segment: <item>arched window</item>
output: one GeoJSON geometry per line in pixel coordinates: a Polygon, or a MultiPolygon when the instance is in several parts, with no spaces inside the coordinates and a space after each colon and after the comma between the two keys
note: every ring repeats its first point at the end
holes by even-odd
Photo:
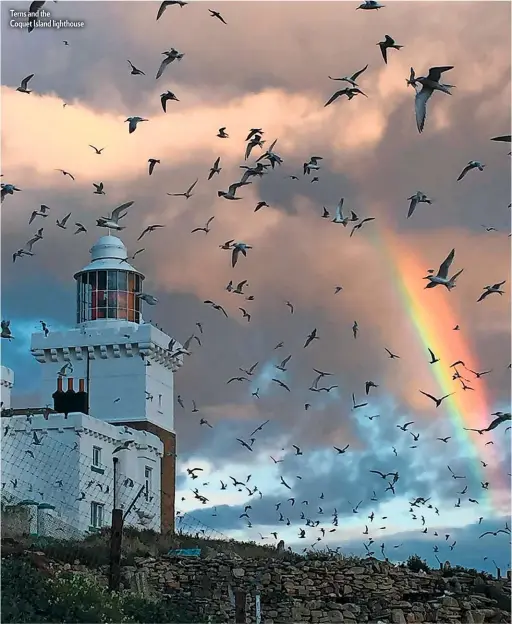
{"type": "Polygon", "coordinates": [[[141,277],[131,272],[116,270],[101,270],[88,272],[80,275],[77,281],[77,319],[79,323],[88,321],[106,319],[124,319],[134,322],[140,322],[140,299],[136,297],[136,293],[141,291],[141,277]]]}

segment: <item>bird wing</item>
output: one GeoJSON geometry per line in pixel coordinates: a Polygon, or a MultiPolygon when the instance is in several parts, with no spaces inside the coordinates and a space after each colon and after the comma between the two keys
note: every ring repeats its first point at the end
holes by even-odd
{"type": "Polygon", "coordinates": [[[447,257],[440,266],[437,275],[439,277],[445,278],[446,280],[448,273],[449,269],[453,261],[455,253],[455,249],[454,250],[453,248],[447,257]]]}
{"type": "MultiPolygon", "coordinates": [[[[333,102],[345,92],[345,89],[341,90],[340,90],[334,93],[324,106],[325,107],[332,103],[333,102]]],[[[307,169],[307,167],[305,164],[305,169],[307,169]]]]}
{"type": "Polygon", "coordinates": [[[482,293],[477,301],[478,302],[482,301],[483,300],[489,295],[491,294],[491,291],[489,290],[487,290],[482,293]]]}
{"type": "Polygon", "coordinates": [[[111,216],[111,221],[115,221],[119,219],[123,217],[120,216],[122,211],[132,206],[134,202],[135,201],[130,201],[119,206],[112,211],[111,216]]]}
{"type": "Polygon", "coordinates": [[[457,181],[458,181],[462,180],[465,175],[466,175],[468,171],[472,169],[471,165],[469,163],[462,171],[460,175],[458,176],[457,181]]]}
{"type": "Polygon", "coordinates": [[[164,0],[161,4],[158,11],[156,19],[157,20],[161,17],[168,5],[168,4],[167,0],[164,0]]]}
{"type": "Polygon", "coordinates": [[[510,135],[503,135],[497,137],[491,138],[492,141],[503,142],[512,142],[512,136],[510,135]]]}
{"type": "Polygon", "coordinates": [[[427,79],[435,82],[439,82],[442,73],[449,70],[453,69],[453,66],[443,66],[439,67],[433,67],[429,69],[429,73],[428,74],[427,79]]]}
{"type": "Polygon", "coordinates": [[[156,79],[158,79],[163,73],[163,72],[168,64],[172,61],[172,57],[165,57],[167,58],[163,59],[158,70],[156,75],[156,79]]]}
{"type": "Polygon", "coordinates": [[[421,393],[429,398],[434,401],[437,402],[437,399],[431,395],[427,393],[420,390],[420,394],[421,393]]]}
{"type": "Polygon", "coordinates": [[[191,192],[194,188],[198,182],[199,178],[197,178],[195,182],[191,185],[187,191],[187,193],[191,193],[191,192]]]}
{"type": "Polygon", "coordinates": [[[62,220],[61,222],[63,226],[64,225],[65,225],[70,217],[71,215],[71,213],[68,213],[62,220]]]}
{"type": "Polygon", "coordinates": [[[387,48],[385,42],[380,42],[379,45],[382,55],[383,58],[385,63],[387,64],[387,48]]]}
{"type": "Polygon", "coordinates": [[[407,216],[407,218],[411,217],[415,210],[418,203],[418,200],[417,195],[414,195],[411,199],[411,200],[408,213],[407,216]]]}
{"type": "Polygon", "coordinates": [[[416,92],[415,101],[415,110],[417,126],[418,130],[420,133],[423,131],[426,118],[426,106],[427,102],[431,96],[433,91],[428,87],[423,86],[421,90],[416,92]]]}
{"type": "Polygon", "coordinates": [[[34,74],[30,74],[30,75],[26,77],[22,80],[21,85],[23,89],[26,89],[29,81],[33,78],[34,74]]]}
{"type": "Polygon", "coordinates": [[[367,64],[364,68],[356,72],[351,76],[351,80],[355,82],[360,75],[367,70],[367,69],[369,65],[367,64]]]}

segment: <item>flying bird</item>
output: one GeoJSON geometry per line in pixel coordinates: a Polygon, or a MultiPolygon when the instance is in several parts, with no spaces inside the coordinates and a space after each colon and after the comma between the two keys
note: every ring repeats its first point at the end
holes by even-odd
{"type": "Polygon", "coordinates": [[[478,169],[479,171],[483,171],[485,167],[485,165],[478,161],[469,161],[458,177],[456,181],[460,181],[464,178],[468,172],[474,169],[478,169]]]}
{"type": "Polygon", "coordinates": [[[30,74],[30,75],[26,77],[22,80],[20,85],[16,90],[23,93],[29,94],[33,91],[27,89],[29,81],[34,77],[34,74],[30,74]]]}
{"type": "Polygon", "coordinates": [[[156,164],[160,164],[160,160],[158,159],[150,158],[149,160],[148,158],[149,168],[149,175],[151,176],[155,167],[156,164]]]}
{"type": "Polygon", "coordinates": [[[427,393],[420,390],[418,391],[432,400],[435,402],[436,406],[437,409],[445,399],[453,395],[455,393],[452,393],[445,395],[439,399],[427,393]]]}
{"type": "Polygon", "coordinates": [[[408,198],[410,202],[409,210],[406,218],[410,218],[414,212],[416,208],[419,203],[426,203],[431,204],[432,200],[426,195],[420,191],[417,191],[414,195],[408,198]]]}
{"type": "Polygon", "coordinates": [[[197,231],[202,231],[208,234],[210,230],[209,226],[212,221],[214,220],[215,216],[211,216],[206,223],[204,227],[199,227],[195,228],[190,232],[192,233],[199,232],[197,231]]]}
{"type": "Polygon", "coordinates": [[[381,4],[375,0],[365,0],[362,4],[357,7],[356,10],[358,9],[367,10],[377,10],[381,8],[384,8],[386,5],[381,4]]]}
{"type": "Polygon", "coordinates": [[[450,89],[454,86],[439,83],[442,73],[453,69],[453,66],[443,66],[441,67],[431,67],[427,76],[415,78],[411,75],[412,80],[414,80],[413,86],[416,88],[415,105],[415,112],[418,131],[423,133],[426,117],[426,107],[427,103],[434,91],[439,91],[451,95],[450,89]],[[417,84],[422,85],[421,89],[417,88],[417,84]]]}
{"type": "Polygon", "coordinates": [[[118,222],[122,218],[127,214],[126,210],[133,205],[134,201],[130,201],[119,206],[113,210],[110,216],[106,217],[102,217],[98,219],[96,225],[99,227],[105,227],[109,229],[120,230],[125,229],[125,226],[120,226],[118,222]]]}
{"type": "Polygon", "coordinates": [[[21,191],[21,189],[15,186],[15,185],[2,183],[1,186],[1,199],[0,201],[3,202],[5,198],[8,194],[13,195],[15,191],[21,191]]]}
{"type": "Polygon", "coordinates": [[[221,157],[218,157],[215,161],[213,165],[210,169],[209,175],[208,176],[208,180],[211,180],[212,178],[215,174],[219,174],[222,169],[219,165],[220,163],[221,157]]]}
{"type": "Polygon", "coordinates": [[[175,49],[171,47],[171,50],[162,52],[165,57],[162,61],[160,65],[156,75],[156,79],[159,79],[162,75],[167,66],[176,60],[180,61],[183,58],[184,54],[179,52],[175,49]]]}
{"type": "Polygon", "coordinates": [[[428,349],[429,353],[431,358],[429,363],[432,364],[434,364],[440,361],[439,358],[436,357],[433,351],[429,348],[428,349]]]}
{"type": "Polygon", "coordinates": [[[491,294],[495,293],[496,294],[503,295],[504,291],[501,290],[501,285],[502,287],[504,283],[505,285],[506,280],[503,281],[498,283],[496,283],[490,286],[486,286],[484,287],[484,291],[480,296],[477,302],[479,302],[483,300],[491,294]]]}
{"type": "Polygon", "coordinates": [[[157,15],[156,20],[159,20],[162,15],[167,8],[167,7],[175,5],[182,7],[188,4],[188,2],[181,0],[164,0],[161,4],[158,11],[157,15]]]}
{"type": "Polygon", "coordinates": [[[129,134],[133,133],[136,129],[139,122],[149,121],[147,119],[136,116],[126,118],[125,122],[129,122],[129,134]]]}
{"type": "Polygon", "coordinates": [[[57,218],[56,222],[57,226],[62,229],[66,229],[66,226],[67,222],[71,215],[71,213],[68,213],[62,220],[58,220],[57,218]]]}
{"type": "Polygon", "coordinates": [[[165,225],[154,224],[156,225],[151,225],[146,227],[137,239],[137,241],[141,240],[145,235],[146,234],[154,231],[157,229],[165,227],[165,225]]]}
{"type": "Polygon", "coordinates": [[[333,78],[329,75],[328,78],[334,81],[343,81],[347,82],[353,86],[353,87],[357,87],[358,85],[356,81],[359,76],[366,71],[369,65],[367,64],[364,68],[356,72],[350,76],[346,76],[339,78],[333,78]]]}
{"type": "Polygon", "coordinates": [[[185,192],[181,193],[167,193],[167,195],[172,196],[182,196],[188,199],[194,194],[192,192],[199,180],[199,178],[196,179],[196,180],[185,192]]]}
{"type": "Polygon", "coordinates": [[[129,72],[133,75],[146,75],[145,73],[133,65],[131,61],[130,60],[126,61],[128,62],[131,68],[131,72],[129,72]]]}
{"type": "Polygon", "coordinates": [[[101,154],[105,148],[98,148],[94,146],[89,144],[89,148],[90,147],[94,150],[97,155],[101,155],[101,154]]]}
{"type": "Polygon", "coordinates": [[[163,111],[166,113],[166,105],[167,101],[179,101],[175,94],[169,90],[164,93],[161,94],[160,99],[163,111]]]}
{"type": "Polygon", "coordinates": [[[55,170],[60,172],[64,175],[62,176],[68,176],[74,181],[75,181],[75,177],[70,173],[62,169],[55,169],[55,170]]]}
{"type": "Polygon", "coordinates": [[[447,276],[455,255],[455,249],[452,250],[440,266],[436,275],[433,275],[434,272],[431,268],[428,272],[431,274],[423,278],[429,280],[429,282],[425,288],[432,288],[439,285],[445,286],[449,291],[456,286],[455,282],[458,276],[462,273],[464,269],[462,269],[456,273],[450,278],[447,276]]]}
{"type": "Polygon", "coordinates": [[[394,49],[399,50],[405,46],[402,45],[398,45],[393,38],[388,35],[385,35],[385,40],[378,43],[377,44],[380,48],[381,53],[385,63],[387,64],[387,49],[394,49]]]}
{"type": "Polygon", "coordinates": [[[238,242],[233,244],[232,249],[232,265],[233,269],[236,266],[240,252],[245,258],[247,255],[247,250],[253,247],[242,242],[238,242]]]}
{"type": "Polygon", "coordinates": [[[209,9],[208,8],[211,17],[216,18],[223,23],[227,25],[227,23],[219,12],[209,9]]]}

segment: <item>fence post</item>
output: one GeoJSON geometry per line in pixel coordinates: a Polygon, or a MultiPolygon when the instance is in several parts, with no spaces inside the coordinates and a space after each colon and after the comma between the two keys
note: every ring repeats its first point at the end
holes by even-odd
{"type": "Polygon", "coordinates": [[[119,460],[115,457],[113,460],[114,482],[114,497],[112,513],[110,541],[109,582],[109,589],[112,591],[118,591],[120,587],[121,575],[121,553],[123,522],[123,510],[116,507],[119,505],[119,484],[120,476],[118,473],[118,466],[119,460]]]}
{"type": "Polygon", "coordinates": [[[239,590],[235,590],[235,624],[246,624],[246,592],[239,590]]]}
{"type": "Polygon", "coordinates": [[[259,591],[255,593],[255,618],[256,624],[261,624],[261,597],[259,591]]]}

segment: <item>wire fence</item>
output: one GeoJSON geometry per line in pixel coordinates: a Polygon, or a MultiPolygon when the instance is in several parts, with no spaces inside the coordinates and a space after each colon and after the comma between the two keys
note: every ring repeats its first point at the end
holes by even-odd
{"type": "Polygon", "coordinates": [[[68,436],[63,430],[53,435],[32,426],[31,416],[25,418],[3,419],[2,433],[1,480],[2,537],[24,538],[40,545],[60,542],[62,552],[66,548],[77,553],[76,558],[92,564],[108,563],[109,557],[109,537],[114,505],[114,488],[117,481],[117,507],[123,510],[123,530],[122,551],[123,557],[165,554],[174,548],[199,548],[202,540],[223,543],[223,550],[231,550],[229,537],[187,513],[176,516],[174,531],[161,531],[161,508],[174,508],[174,498],[169,494],[148,491],[147,486],[124,474],[115,474],[113,465],[93,464],[91,455],[80,451],[80,433],[72,431],[68,436]]]}

